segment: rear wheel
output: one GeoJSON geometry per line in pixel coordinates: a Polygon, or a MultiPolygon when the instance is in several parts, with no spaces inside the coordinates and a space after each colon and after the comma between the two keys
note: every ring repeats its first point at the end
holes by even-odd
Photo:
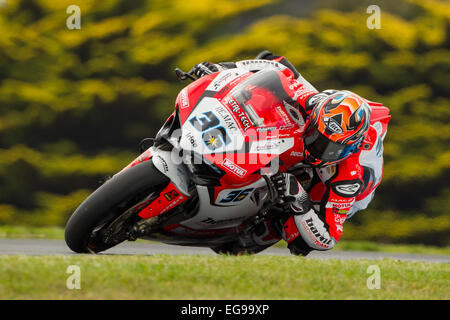
{"type": "Polygon", "coordinates": [[[136,165],[113,177],[91,194],[74,212],[67,223],[65,231],[65,241],[70,249],[78,253],[95,253],[103,251],[114,246],[127,239],[132,226],[141,219],[137,214],[136,206],[151,197],[156,197],[164,187],[171,181],[156,169],[151,160],[136,165]]]}

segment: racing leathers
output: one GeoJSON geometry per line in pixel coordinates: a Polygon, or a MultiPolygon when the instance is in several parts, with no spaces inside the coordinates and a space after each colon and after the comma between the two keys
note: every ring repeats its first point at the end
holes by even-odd
{"type": "MultiPolygon", "coordinates": [[[[301,202],[296,207],[295,202],[296,193],[292,195],[293,204],[290,209],[291,214],[283,218],[266,221],[249,239],[242,239],[242,251],[258,252],[283,238],[287,243],[292,254],[306,255],[313,250],[328,250],[333,248],[339,240],[343,232],[343,223],[355,213],[366,208],[373,197],[375,190],[381,181],[383,164],[383,141],[388,125],[376,121],[371,123],[366,137],[359,149],[349,157],[336,164],[323,167],[305,167],[291,174],[285,174],[284,179],[288,185],[286,189],[297,190],[297,196],[306,191],[309,196],[309,205],[300,209],[301,202]]],[[[255,72],[265,69],[276,69],[282,72],[290,78],[290,86],[295,89],[292,99],[296,100],[300,107],[300,111],[306,120],[314,107],[319,103],[338,90],[328,90],[320,92],[301,76],[299,72],[283,56],[275,56],[264,50],[256,59],[235,62],[226,62],[217,64],[203,63],[197,68],[199,76],[227,69],[239,67],[255,72]]]]}

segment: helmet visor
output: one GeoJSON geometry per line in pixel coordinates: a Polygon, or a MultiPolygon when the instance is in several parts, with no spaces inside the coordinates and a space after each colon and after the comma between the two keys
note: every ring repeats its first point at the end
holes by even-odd
{"type": "Polygon", "coordinates": [[[316,126],[310,125],[306,131],[304,137],[304,142],[306,148],[312,156],[325,162],[333,162],[341,160],[347,157],[355,149],[356,145],[350,145],[342,144],[337,142],[333,142],[318,131],[316,126]]]}

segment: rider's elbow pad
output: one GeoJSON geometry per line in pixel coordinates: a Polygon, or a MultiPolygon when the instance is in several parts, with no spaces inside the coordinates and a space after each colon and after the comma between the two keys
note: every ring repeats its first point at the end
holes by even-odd
{"type": "Polygon", "coordinates": [[[301,236],[302,239],[297,241],[300,243],[303,239],[304,244],[306,244],[312,250],[328,250],[333,248],[337,242],[329,233],[326,225],[319,217],[315,211],[312,209],[305,214],[301,215],[295,215],[294,220],[298,230],[299,234],[299,239],[301,236]]]}

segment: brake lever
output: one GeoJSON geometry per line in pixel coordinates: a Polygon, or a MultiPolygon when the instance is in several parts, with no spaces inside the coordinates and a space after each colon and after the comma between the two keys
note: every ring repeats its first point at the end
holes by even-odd
{"type": "Polygon", "coordinates": [[[278,192],[275,188],[272,181],[271,182],[270,176],[269,176],[262,174],[261,175],[266,182],[269,192],[269,198],[271,204],[276,203],[279,197],[278,192]]]}
{"type": "Polygon", "coordinates": [[[182,70],[179,68],[175,68],[175,73],[177,77],[180,81],[184,81],[189,78],[190,79],[193,81],[194,81],[198,80],[196,79],[192,76],[193,71],[192,69],[188,72],[187,73],[182,70]]]}

